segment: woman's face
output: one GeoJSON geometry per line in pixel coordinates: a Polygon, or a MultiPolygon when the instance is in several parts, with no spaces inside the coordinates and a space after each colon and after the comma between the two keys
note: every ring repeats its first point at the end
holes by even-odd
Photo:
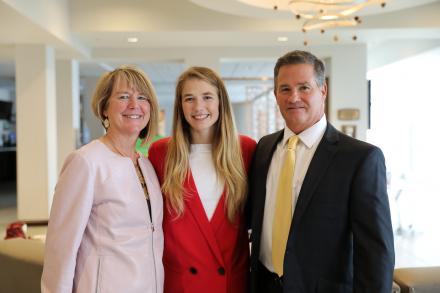
{"type": "Polygon", "coordinates": [[[150,118],[150,104],[146,95],[141,93],[135,88],[129,87],[126,80],[118,78],[114,84],[111,95],[109,99],[107,108],[104,112],[104,115],[108,117],[109,123],[108,131],[121,135],[128,136],[139,136],[140,131],[146,127],[150,118]]]}
{"type": "Polygon", "coordinates": [[[207,82],[199,79],[192,78],[184,82],[182,93],[182,106],[185,119],[190,126],[193,140],[198,137],[203,139],[206,144],[206,139],[211,139],[214,132],[214,126],[219,117],[219,100],[217,88],[207,82]]]}

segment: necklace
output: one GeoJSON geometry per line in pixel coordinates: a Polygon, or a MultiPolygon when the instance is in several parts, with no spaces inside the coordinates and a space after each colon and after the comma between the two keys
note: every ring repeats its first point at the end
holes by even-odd
{"type": "Polygon", "coordinates": [[[136,173],[144,193],[146,199],[149,200],[149,195],[145,179],[140,168],[138,161],[138,156],[135,152],[135,154],[131,156],[127,155],[117,148],[113,141],[110,137],[106,136],[105,137],[106,139],[113,150],[117,153],[123,157],[129,157],[131,158],[135,168],[136,173]]]}
{"type": "Polygon", "coordinates": [[[149,197],[149,195],[145,179],[143,175],[138,162],[136,162],[135,165],[135,169],[139,180],[141,184],[142,188],[144,192],[145,197],[148,201],[149,197]]]}
{"type": "Polygon", "coordinates": [[[137,162],[137,154],[135,153],[131,154],[133,155],[128,155],[121,151],[116,145],[110,137],[106,135],[106,136],[103,137],[108,141],[108,143],[113,150],[115,152],[120,155],[124,157],[128,157],[132,159],[132,160],[134,164],[136,160],[137,162]]]}

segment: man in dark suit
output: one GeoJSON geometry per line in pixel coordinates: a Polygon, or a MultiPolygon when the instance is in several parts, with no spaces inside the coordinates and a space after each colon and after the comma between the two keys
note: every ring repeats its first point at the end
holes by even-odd
{"type": "Polygon", "coordinates": [[[258,144],[255,154],[250,177],[250,199],[252,253],[251,258],[251,292],[256,293],[362,292],[371,293],[391,293],[394,262],[394,244],[386,186],[386,173],[383,154],[379,148],[348,136],[338,131],[326,120],[324,109],[327,87],[325,80],[325,70],[323,62],[309,52],[293,51],[279,58],[274,69],[275,86],[274,91],[279,108],[286,124],[286,128],[262,138],[258,144]],[[294,135],[298,138],[294,155],[293,169],[288,183],[281,181],[288,152],[287,144],[294,135]],[[282,226],[275,219],[287,215],[288,223],[285,240],[280,242],[274,232],[282,226]],[[280,186],[287,184],[289,192],[279,192],[280,186]],[[281,202],[282,194],[290,203],[281,202]],[[281,248],[281,262],[276,255],[281,248]],[[291,207],[286,212],[283,207],[291,207]]]}

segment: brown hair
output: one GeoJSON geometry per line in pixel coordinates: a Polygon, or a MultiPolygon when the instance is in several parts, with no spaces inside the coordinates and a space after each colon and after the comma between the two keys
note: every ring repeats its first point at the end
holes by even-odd
{"type": "Polygon", "coordinates": [[[321,87],[325,84],[325,66],[323,61],[318,58],[314,55],[306,51],[297,50],[286,53],[278,59],[274,68],[274,80],[275,86],[274,90],[276,91],[277,85],[277,79],[279,71],[282,66],[293,64],[309,64],[313,66],[314,70],[315,79],[318,86],[321,87]]]}

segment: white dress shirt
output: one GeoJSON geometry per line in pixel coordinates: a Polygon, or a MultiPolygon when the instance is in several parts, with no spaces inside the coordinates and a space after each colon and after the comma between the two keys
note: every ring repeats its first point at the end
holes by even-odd
{"type": "MultiPolygon", "coordinates": [[[[264,211],[264,216],[262,228],[261,245],[259,258],[266,268],[273,272],[274,270],[272,262],[272,231],[273,219],[275,212],[276,195],[278,186],[278,180],[281,168],[283,164],[287,146],[288,139],[295,134],[287,127],[285,126],[283,138],[278,144],[272,158],[267,177],[266,186],[266,195],[264,211]]],[[[323,137],[327,124],[325,114],[324,116],[314,125],[298,134],[299,140],[296,149],[295,169],[293,178],[292,203],[292,212],[294,212],[297,199],[301,189],[304,178],[317,147],[323,137]]]]}
{"type": "Polygon", "coordinates": [[[189,163],[191,171],[196,187],[199,196],[208,219],[211,220],[224,189],[224,180],[217,175],[212,156],[212,144],[191,144],[191,147],[189,159],[189,163]]]}

